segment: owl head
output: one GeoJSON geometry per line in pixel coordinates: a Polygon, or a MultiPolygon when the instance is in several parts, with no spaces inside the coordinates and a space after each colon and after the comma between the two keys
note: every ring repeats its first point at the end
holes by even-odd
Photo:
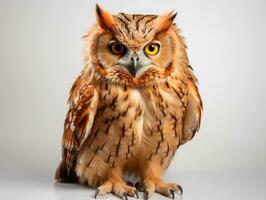
{"type": "Polygon", "coordinates": [[[142,87],[150,85],[155,82],[163,81],[181,71],[182,65],[186,65],[187,59],[183,38],[179,35],[179,31],[173,21],[177,13],[172,12],[162,15],[146,15],[121,13],[112,15],[97,4],[96,6],[96,15],[97,23],[84,37],[86,41],[85,56],[86,66],[93,68],[97,77],[102,78],[113,83],[135,87],[142,87]]]}

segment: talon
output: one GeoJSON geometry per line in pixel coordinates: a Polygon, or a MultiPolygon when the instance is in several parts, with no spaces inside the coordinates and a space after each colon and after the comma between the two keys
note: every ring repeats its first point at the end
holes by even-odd
{"type": "Polygon", "coordinates": [[[100,190],[98,189],[96,189],[94,197],[96,199],[98,194],[100,190]]]}
{"type": "Polygon", "coordinates": [[[144,195],[144,200],[148,200],[149,198],[149,192],[147,190],[144,195]]]}
{"type": "Polygon", "coordinates": [[[125,193],[124,192],[122,199],[124,200],[128,200],[127,194],[125,193]]]}
{"type": "Polygon", "coordinates": [[[134,190],[135,196],[138,200],[139,197],[138,192],[137,190],[134,190]]]}
{"type": "Polygon", "coordinates": [[[170,189],[171,195],[172,195],[172,199],[175,199],[174,190],[170,189]]]}
{"type": "Polygon", "coordinates": [[[179,189],[181,196],[183,194],[183,190],[182,186],[178,185],[177,184],[177,188],[179,189]]]}

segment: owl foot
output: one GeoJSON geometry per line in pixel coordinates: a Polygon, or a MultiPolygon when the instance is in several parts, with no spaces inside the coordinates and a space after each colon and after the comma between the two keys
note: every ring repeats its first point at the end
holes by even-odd
{"type": "Polygon", "coordinates": [[[151,195],[155,192],[159,193],[170,198],[174,199],[175,197],[175,192],[177,192],[181,195],[183,194],[183,190],[181,186],[177,184],[173,183],[165,183],[161,181],[155,181],[147,180],[145,181],[144,182],[145,191],[144,196],[144,200],[148,200],[151,195]]]}
{"type": "Polygon", "coordinates": [[[95,198],[96,200],[97,196],[101,196],[105,195],[109,193],[112,193],[117,196],[124,200],[128,200],[128,196],[135,197],[135,198],[139,198],[138,193],[135,187],[133,187],[129,186],[124,183],[116,182],[113,183],[109,181],[106,181],[105,183],[96,189],[95,196],[95,198]]]}

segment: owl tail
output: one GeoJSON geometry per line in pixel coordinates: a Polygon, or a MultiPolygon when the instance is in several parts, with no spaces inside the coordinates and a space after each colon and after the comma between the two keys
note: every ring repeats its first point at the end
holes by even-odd
{"type": "Polygon", "coordinates": [[[59,166],[56,171],[55,176],[55,180],[59,182],[68,183],[72,183],[77,182],[77,177],[74,171],[73,173],[73,170],[69,171],[68,172],[67,166],[65,160],[62,160],[59,166]]]}

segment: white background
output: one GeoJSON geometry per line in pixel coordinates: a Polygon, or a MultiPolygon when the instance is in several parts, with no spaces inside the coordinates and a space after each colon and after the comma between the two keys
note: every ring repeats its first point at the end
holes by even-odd
{"type": "MultiPolygon", "coordinates": [[[[266,91],[265,87],[266,59],[266,1],[258,0],[189,1],[185,0],[172,1],[168,0],[160,1],[156,0],[110,1],[97,1],[113,14],[118,12],[160,14],[174,9],[179,12],[176,21],[186,39],[190,61],[199,80],[199,86],[204,105],[201,130],[193,140],[180,148],[164,179],[170,181],[176,181],[184,187],[183,199],[265,199],[266,177],[266,135],[265,131],[266,91]]],[[[12,0],[8,1],[0,0],[0,112],[0,198],[7,199],[89,199],[94,192],[85,187],[76,185],[54,184],[53,176],[61,155],[61,139],[65,115],[67,110],[66,101],[70,87],[82,68],[82,55],[83,43],[81,38],[90,25],[95,23],[95,1],[83,0],[45,0],[12,0]]],[[[107,198],[114,198],[110,194],[107,198]]]]}

